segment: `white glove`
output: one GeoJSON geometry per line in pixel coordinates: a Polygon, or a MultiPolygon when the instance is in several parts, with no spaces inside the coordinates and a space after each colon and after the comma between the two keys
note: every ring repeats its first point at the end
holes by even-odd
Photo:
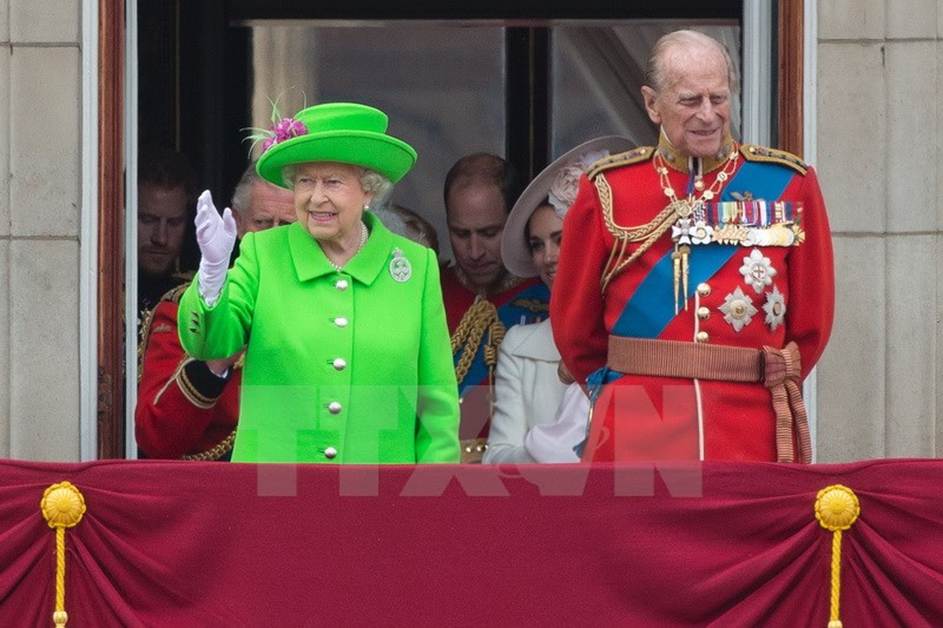
{"type": "Polygon", "coordinates": [[[196,237],[201,253],[198,275],[199,292],[207,305],[212,306],[218,298],[225,280],[230,258],[236,239],[236,223],[230,208],[226,208],[221,217],[214,204],[210,190],[206,190],[198,197],[195,221],[196,237]]]}

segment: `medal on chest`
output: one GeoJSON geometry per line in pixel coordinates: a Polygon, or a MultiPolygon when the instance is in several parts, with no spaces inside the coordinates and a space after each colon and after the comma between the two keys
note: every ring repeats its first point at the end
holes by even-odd
{"type": "Polygon", "coordinates": [[[668,200],[666,210],[676,219],[671,228],[674,245],[672,256],[675,314],[680,311],[679,300],[683,303],[684,310],[688,308],[686,295],[688,291],[689,261],[692,244],[705,244],[710,242],[713,236],[713,229],[708,223],[706,217],[706,207],[719,193],[736,168],[740,152],[733,149],[709,188],[704,183],[701,169],[701,160],[691,160],[697,168],[691,189],[684,199],[678,197],[669,179],[667,163],[659,153],[653,161],[664,193],[668,200]]]}

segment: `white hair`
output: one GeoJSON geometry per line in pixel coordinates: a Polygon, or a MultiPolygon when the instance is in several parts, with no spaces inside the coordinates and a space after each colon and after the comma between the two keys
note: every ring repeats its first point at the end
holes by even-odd
{"type": "Polygon", "coordinates": [[[246,169],[243,173],[233,192],[231,200],[231,205],[232,209],[239,213],[248,211],[251,203],[251,193],[253,185],[265,181],[257,173],[254,161],[246,169]]]}
{"type": "Polygon", "coordinates": [[[647,63],[645,77],[647,85],[658,92],[668,86],[668,78],[664,61],[671,48],[680,47],[700,48],[707,47],[717,50],[722,56],[727,66],[729,87],[732,94],[739,93],[739,84],[734,65],[727,46],[721,42],[701,32],[693,30],[677,30],[662,36],[653,47],[647,63]]]}

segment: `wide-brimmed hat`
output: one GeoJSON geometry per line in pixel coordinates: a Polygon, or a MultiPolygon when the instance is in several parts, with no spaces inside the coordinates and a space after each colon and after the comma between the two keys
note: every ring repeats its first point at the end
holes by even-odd
{"type": "Polygon", "coordinates": [[[623,152],[635,148],[635,142],[620,136],[602,136],[585,142],[566,152],[551,163],[534,178],[519,197],[508,216],[502,236],[501,249],[504,265],[513,274],[522,277],[538,276],[539,272],[532,260],[527,238],[527,223],[534,212],[549,196],[551,204],[561,219],[575,199],[579,175],[588,170],[592,163],[606,156],[623,152]]]}
{"type": "Polygon", "coordinates": [[[257,171],[262,178],[281,187],[288,187],[283,179],[282,173],[284,166],[313,162],[335,162],[359,166],[375,171],[395,183],[411,169],[417,158],[417,152],[404,141],[387,134],[388,116],[376,108],[356,103],[326,103],[305,108],[290,118],[284,118],[278,121],[263,144],[263,152],[257,163],[257,171]]]}

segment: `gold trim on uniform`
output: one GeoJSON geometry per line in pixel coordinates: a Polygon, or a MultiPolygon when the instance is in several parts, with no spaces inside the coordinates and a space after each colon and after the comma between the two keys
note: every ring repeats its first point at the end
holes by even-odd
{"type": "MultiPolygon", "coordinates": [[[[682,153],[672,145],[662,130],[659,137],[659,141],[656,151],[657,156],[673,169],[679,172],[686,174],[690,172],[692,166],[696,159],[682,153]]],[[[701,158],[700,171],[695,174],[709,173],[725,165],[729,159],[730,153],[736,150],[736,145],[731,135],[725,134],[720,149],[714,156],[701,158]]],[[[698,191],[703,190],[703,182],[700,182],[701,187],[695,186],[698,191]]]]}
{"type": "Polygon", "coordinates": [[[488,368],[490,382],[496,365],[498,348],[503,340],[506,329],[499,317],[495,305],[479,295],[462,317],[450,339],[453,356],[461,349],[462,353],[455,366],[456,382],[461,385],[471,366],[484,339],[483,355],[485,363],[488,368]],[[484,338],[487,331],[488,337],[484,338]]]}
{"type": "Polygon", "coordinates": [[[719,228],[714,228],[712,235],[713,242],[721,244],[732,244],[739,245],[743,242],[748,241],[750,236],[748,228],[736,225],[729,224],[719,228]]]}
{"type": "MultiPolygon", "coordinates": [[[[605,226],[615,240],[601,277],[600,284],[603,294],[612,279],[647,251],[665,233],[674,225],[677,218],[692,214],[694,204],[714,198],[736,168],[738,154],[732,138],[726,136],[716,160],[712,158],[698,160],[699,173],[705,172],[704,167],[712,170],[719,166],[726,168],[730,165],[730,173],[725,170],[719,173],[710,189],[701,191],[701,196],[696,200],[690,196],[684,201],[678,199],[667,178],[667,169],[670,160],[677,161],[679,155],[662,134],[657,150],[653,151],[651,147],[644,147],[598,162],[588,174],[595,185],[602,210],[605,226]],[[603,173],[607,169],[628,165],[651,159],[654,155],[665,163],[660,166],[655,164],[669,203],[653,220],[644,225],[628,226],[619,225],[614,218],[612,190],[603,173]],[[627,255],[628,243],[641,242],[640,246],[631,254],[627,255]]],[[[679,275],[687,276],[685,260],[679,262],[679,275]]],[[[686,157],[683,172],[687,172],[688,162],[686,157]]]]}
{"type": "Polygon", "coordinates": [[[600,280],[601,291],[604,293],[611,279],[648,250],[674,223],[677,214],[671,206],[666,207],[650,223],[625,228],[614,221],[611,189],[604,175],[600,172],[593,180],[599,198],[606,227],[615,240],[600,280]],[[642,241],[641,246],[627,258],[626,251],[629,243],[642,241]]]}
{"type": "Polygon", "coordinates": [[[199,392],[189,379],[183,366],[195,360],[191,358],[184,361],[182,365],[178,370],[175,378],[179,388],[184,396],[195,406],[202,409],[212,409],[219,397],[211,398],[206,396],[199,392]]]}
{"type": "Polygon", "coordinates": [[[786,166],[798,172],[804,176],[808,169],[807,165],[802,159],[795,155],[786,151],[753,144],[743,144],[740,148],[740,152],[747,161],[775,163],[786,166]]]}
{"type": "Polygon", "coordinates": [[[151,329],[154,313],[161,302],[167,301],[178,303],[190,282],[181,284],[165,293],[158,302],[152,309],[148,310],[144,319],[141,324],[143,331],[138,345],[137,356],[138,360],[137,379],[139,385],[143,374],[143,359],[150,336],[153,333],[151,329]]]}
{"type": "Polygon", "coordinates": [[[232,450],[237,429],[233,429],[229,435],[213,447],[200,453],[183,455],[179,459],[194,461],[210,461],[219,460],[227,453],[232,450]]]}
{"type": "Polygon", "coordinates": [[[547,303],[538,299],[527,299],[521,298],[513,301],[512,305],[535,313],[542,314],[549,313],[549,307],[547,303]]]}
{"type": "Polygon", "coordinates": [[[586,175],[588,179],[592,180],[599,174],[610,169],[635,164],[649,159],[654,155],[655,148],[651,146],[642,146],[631,150],[606,157],[599,160],[593,163],[588,170],[586,175]]]}

